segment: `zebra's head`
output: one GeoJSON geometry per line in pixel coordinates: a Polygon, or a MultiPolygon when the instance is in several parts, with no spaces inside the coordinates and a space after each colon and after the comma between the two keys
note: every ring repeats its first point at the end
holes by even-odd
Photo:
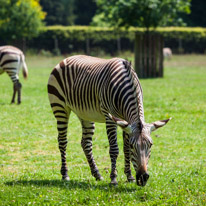
{"type": "Polygon", "coordinates": [[[151,132],[167,124],[167,122],[172,118],[165,120],[158,121],[148,124],[150,123],[139,123],[129,124],[125,121],[114,118],[112,119],[129,135],[130,153],[131,162],[133,163],[134,168],[136,172],[136,181],[137,185],[141,186],[145,186],[149,177],[149,175],[147,171],[147,167],[150,156],[152,144],[153,144],[151,136],[151,132]]]}

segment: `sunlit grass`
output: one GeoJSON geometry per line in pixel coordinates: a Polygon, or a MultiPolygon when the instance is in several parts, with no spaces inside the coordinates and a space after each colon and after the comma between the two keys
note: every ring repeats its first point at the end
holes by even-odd
{"type": "Polygon", "coordinates": [[[199,55],[184,55],[174,56],[172,60],[165,62],[164,78],[141,80],[144,96],[145,118],[147,122],[173,117],[170,123],[163,128],[155,132],[152,136],[154,144],[152,148],[152,153],[149,164],[150,179],[144,188],[131,184],[126,183],[126,178],[123,171],[124,167],[121,132],[118,128],[118,139],[120,154],[117,161],[118,177],[119,183],[117,187],[109,187],[110,164],[109,147],[104,124],[96,124],[96,129],[93,141],[94,156],[104,181],[97,183],[91,175],[90,170],[80,144],[81,138],[81,126],[76,116],[72,114],[70,119],[68,135],[68,150],[67,155],[69,174],[71,181],[67,183],[61,181],[60,168],[60,158],[57,141],[56,123],[49,105],[46,86],[51,69],[64,57],[26,57],[29,70],[29,77],[26,82],[21,76],[21,81],[23,85],[21,105],[10,105],[12,90],[12,84],[6,74],[0,75],[0,205],[110,205],[205,205],[206,199],[205,189],[206,185],[206,110],[206,57],[199,55]]]}

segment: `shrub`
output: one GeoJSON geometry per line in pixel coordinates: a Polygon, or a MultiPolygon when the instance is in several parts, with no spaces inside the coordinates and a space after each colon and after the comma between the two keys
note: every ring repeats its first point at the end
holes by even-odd
{"type": "MultiPolygon", "coordinates": [[[[87,52],[92,50],[92,48],[102,50],[107,53],[114,54],[117,50],[117,39],[120,39],[121,50],[133,50],[134,44],[134,32],[143,33],[145,30],[138,28],[132,28],[128,30],[122,29],[118,30],[114,30],[110,28],[95,27],[83,26],[49,26],[42,29],[38,37],[34,38],[30,41],[27,42],[27,46],[31,48],[35,48],[39,50],[44,49],[44,50],[55,51],[58,49],[62,53],[69,53],[81,51],[87,52]]],[[[165,40],[165,46],[172,48],[174,52],[183,49],[185,53],[195,52],[198,53],[204,53],[206,48],[206,28],[170,27],[158,28],[155,32],[163,35],[165,40]]]]}

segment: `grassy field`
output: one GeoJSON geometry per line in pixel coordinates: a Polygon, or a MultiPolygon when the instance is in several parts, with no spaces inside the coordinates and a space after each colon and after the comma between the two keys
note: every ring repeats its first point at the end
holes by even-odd
{"type": "Polygon", "coordinates": [[[172,60],[165,62],[164,78],[140,80],[143,88],[145,116],[147,122],[174,117],[164,128],[160,129],[152,134],[153,142],[152,153],[149,164],[150,179],[145,187],[139,187],[135,184],[126,183],[126,178],[123,171],[123,158],[121,130],[118,129],[118,139],[120,154],[117,161],[118,177],[119,184],[115,187],[109,187],[110,162],[108,142],[104,124],[96,124],[96,130],[93,142],[94,155],[104,181],[98,182],[92,177],[80,144],[81,138],[81,129],[79,121],[75,115],[71,115],[68,134],[69,139],[67,153],[70,182],[61,182],[60,167],[60,156],[57,143],[56,123],[49,105],[46,86],[49,74],[54,67],[63,57],[28,57],[27,62],[29,69],[29,79],[26,81],[20,76],[23,85],[22,102],[21,106],[9,104],[12,96],[12,85],[8,76],[4,74],[0,76],[0,205],[206,205],[206,56],[187,55],[185,56],[174,56],[172,60]]]}

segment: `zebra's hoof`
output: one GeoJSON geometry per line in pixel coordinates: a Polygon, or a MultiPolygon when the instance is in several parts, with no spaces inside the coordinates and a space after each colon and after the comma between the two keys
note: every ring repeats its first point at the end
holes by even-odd
{"type": "Polygon", "coordinates": [[[118,184],[117,179],[116,181],[116,177],[112,179],[110,185],[113,186],[117,186],[118,184]]]}
{"type": "Polygon", "coordinates": [[[69,176],[66,176],[61,178],[63,179],[61,180],[66,181],[70,181],[70,180],[69,176]]]}
{"type": "Polygon", "coordinates": [[[127,177],[128,182],[132,183],[135,182],[135,178],[131,175],[132,176],[127,177]]]}
{"type": "Polygon", "coordinates": [[[96,181],[100,181],[104,180],[104,179],[100,174],[97,178],[96,176],[96,181]]]}

